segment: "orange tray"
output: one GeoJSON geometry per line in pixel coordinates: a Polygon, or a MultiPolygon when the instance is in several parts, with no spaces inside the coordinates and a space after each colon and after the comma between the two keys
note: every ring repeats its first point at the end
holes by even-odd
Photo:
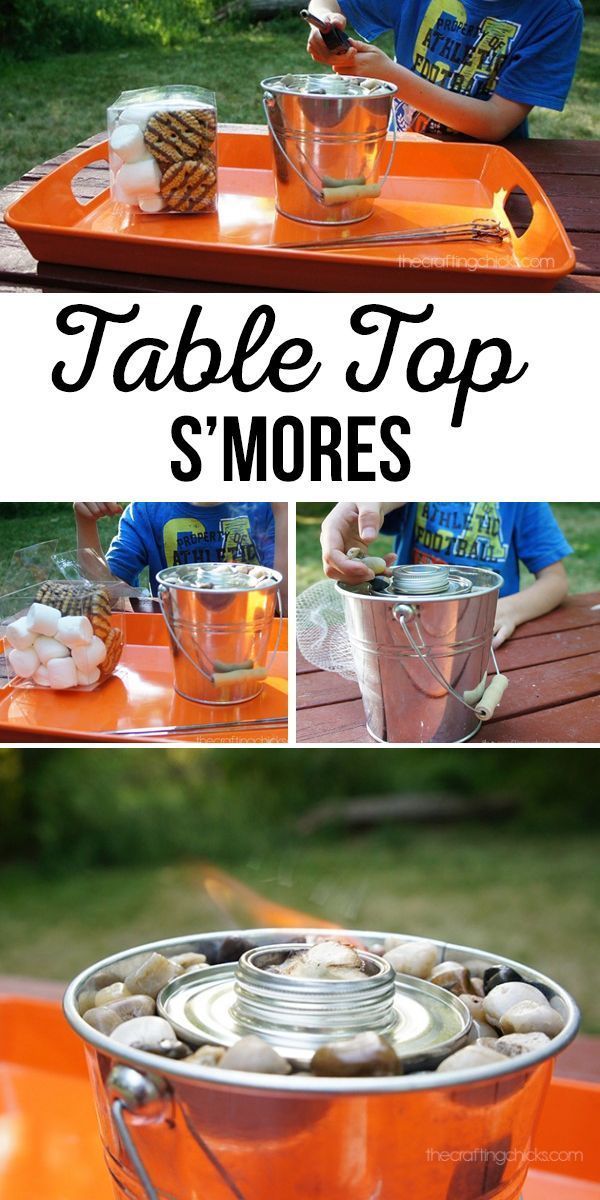
{"type": "MultiPolygon", "coordinates": [[[[8,1200],[114,1200],[109,1173],[104,1164],[83,1047],[62,1016],[58,1000],[43,997],[43,985],[37,985],[38,995],[0,993],[0,1195],[8,1200]]],[[[600,1125],[600,1085],[560,1078],[552,1082],[534,1142],[538,1155],[559,1158],[546,1169],[530,1169],[522,1200],[600,1200],[600,1144],[596,1133],[600,1125]],[[574,1152],[576,1161],[564,1161],[564,1152],[574,1152]]]]}
{"type": "MultiPolygon", "coordinates": [[[[124,614],[126,643],[116,675],[99,688],[86,692],[59,692],[41,689],[8,686],[0,691],[0,742],[45,741],[140,743],[148,744],[150,739],[124,735],[114,736],[106,731],[172,726],[211,725],[210,731],[157,737],[156,741],[240,743],[286,743],[288,726],[258,726],[251,729],[219,729],[219,724],[238,720],[249,721],[287,717],[288,708],[287,645],[287,621],[284,621],[279,649],[260,696],[243,704],[216,707],[193,703],[178,696],[174,691],[172,659],[165,622],[160,614],[124,614]]],[[[273,646],[278,631],[274,624],[271,642],[273,646]]]]}
{"type": "Polygon", "coordinates": [[[509,227],[512,236],[500,245],[484,243],[370,247],[324,252],[303,250],[301,243],[338,238],[342,229],[306,225],[278,216],[274,207],[272,161],[267,132],[221,132],[219,140],[219,207],[217,216],[152,216],[136,213],[112,202],[106,189],[84,206],[74,197],[72,182],[85,167],[107,158],[107,143],[92,146],[49,173],[7,209],[6,218],[38,260],[77,266],[268,288],[319,290],[548,290],[575,266],[574,250],[548,197],[527,169],[503,147],[400,138],[391,175],[371,217],[360,225],[343,227],[349,233],[429,227],[492,217],[509,227]],[[504,207],[514,191],[525,192],[532,209],[531,223],[523,234],[515,233],[504,207]],[[297,243],[298,249],[278,249],[273,243],[297,243]]]}

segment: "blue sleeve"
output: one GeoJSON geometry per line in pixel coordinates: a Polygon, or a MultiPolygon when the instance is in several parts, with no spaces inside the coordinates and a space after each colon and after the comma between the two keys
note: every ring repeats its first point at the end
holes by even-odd
{"type": "Polygon", "coordinates": [[[506,99],[519,103],[540,106],[560,111],[564,107],[573,78],[582,37],[583,15],[580,5],[569,1],[555,6],[530,39],[525,41],[522,50],[516,49],[514,54],[510,55],[498,78],[496,93],[506,99]]]}
{"type": "Polygon", "coordinates": [[[552,512],[550,505],[546,503],[522,503],[515,527],[516,550],[518,557],[533,574],[563,559],[574,552],[563,534],[552,512]]]}
{"type": "Polygon", "coordinates": [[[127,506],[120,520],[118,530],[106,554],[106,559],[113,574],[131,586],[138,586],[140,573],[149,563],[147,525],[142,505],[133,503],[127,506]]]}
{"type": "Polygon", "coordinates": [[[274,567],[275,557],[275,517],[271,505],[268,505],[264,523],[261,533],[260,542],[258,546],[261,564],[270,567],[274,567]]]}
{"type": "Polygon", "coordinates": [[[380,34],[395,29],[398,22],[399,0],[338,0],[340,8],[349,23],[361,37],[368,41],[372,40],[380,34]]]}

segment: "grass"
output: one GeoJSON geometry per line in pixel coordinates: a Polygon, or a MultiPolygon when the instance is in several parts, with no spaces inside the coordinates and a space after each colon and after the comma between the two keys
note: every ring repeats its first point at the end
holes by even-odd
{"type": "MultiPolygon", "coordinates": [[[[552,508],[557,519],[574,552],[566,562],[571,593],[581,593],[596,590],[600,587],[600,506],[596,503],[553,503],[552,508]]],[[[320,525],[330,506],[326,504],[305,504],[297,505],[296,553],[297,561],[297,590],[302,591],[311,584],[323,578],[319,541],[320,525]]],[[[376,540],[374,552],[384,554],[393,549],[390,537],[376,540]]],[[[532,579],[527,571],[522,570],[522,587],[532,579]]]]}
{"type": "MultiPolygon", "coordinates": [[[[220,120],[228,122],[262,122],[259,80],[277,72],[306,70],[305,35],[296,17],[281,16],[271,21],[252,25],[220,23],[202,37],[192,37],[172,48],[151,44],[52,56],[39,56],[26,62],[4,55],[0,64],[0,110],[4,115],[4,135],[0,161],[0,185],[19,177],[34,165],[53,156],[104,128],[106,107],[123,89],[170,82],[198,83],[216,90],[220,120]]],[[[595,13],[587,18],[584,42],[572,91],[564,114],[537,110],[530,121],[533,137],[588,138],[600,136],[600,17],[595,13]]],[[[381,39],[385,49],[389,50],[389,40],[381,39]]]]}
{"type": "MultiPolygon", "coordinates": [[[[318,842],[295,839],[284,858],[269,850],[237,872],[244,881],[273,900],[348,926],[415,933],[458,941],[527,962],[550,974],[572,991],[581,1005],[586,1031],[600,1033],[600,994],[593,980],[593,949],[600,935],[600,915],[594,881],[596,877],[599,835],[519,835],[494,827],[493,837],[483,824],[448,828],[389,827],[368,835],[318,842]]],[[[61,877],[43,877],[31,867],[9,867],[0,872],[0,958],[4,972],[63,980],[104,955],[144,941],[224,927],[230,923],[203,892],[192,863],[184,866],[73,871],[61,877]]]]}

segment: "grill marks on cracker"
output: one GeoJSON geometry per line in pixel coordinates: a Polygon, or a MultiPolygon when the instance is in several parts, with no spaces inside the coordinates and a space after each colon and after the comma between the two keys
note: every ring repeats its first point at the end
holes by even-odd
{"type": "Polygon", "coordinates": [[[167,207],[174,211],[189,213],[201,213],[213,207],[216,189],[216,159],[213,146],[216,136],[216,115],[210,110],[178,110],[157,112],[149,119],[144,134],[145,144],[157,162],[161,172],[161,195],[167,207]]]}

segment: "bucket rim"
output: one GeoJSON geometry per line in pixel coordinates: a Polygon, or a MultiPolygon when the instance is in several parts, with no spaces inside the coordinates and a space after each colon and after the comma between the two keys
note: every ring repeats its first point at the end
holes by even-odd
{"type": "Polygon", "coordinates": [[[342,580],[335,580],[336,590],[345,596],[350,596],[360,601],[392,603],[422,604],[436,602],[465,602],[475,597],[487,595],[495,591],[499,591],[504,583],[503,577],[497,572],[490,568],[482,567],[463,567],[451,565],[450,570],[461,574],[468,578],[470,572],[484,573],[490,577],[490,582],[485,585],[476,585],[462,594],[441,592],[426,594],[392,592],[380,593],[363,593],[351,590],[357,585],[350,584],[342,580]]]}
{"type": "MultiPolygon", "coordinates": [[[[265,91],[273,92],[281,95],[300,96],[304,100],[326,101],[331,100],[337,101],[378,100],[383,100],[394,97],[398,92],[397,86],[385,80],[378,80],[378,82],[385,91],[385,95],[375,95],[371,96],[367,91],[362,95],[338,95],[299,93],[292,91],[284,85],[279,87],[281,79],[285,76],[293,78],[306,78],[321,75],[328,78],[328,72],[285,72],[260,80],[260,87],[265,91]]],[[[359,83],[371,77],[363,76],[351,76],[353,82],[359,83]]]]}
{"type": "MultiPolygon", "coordinates": [[[[243,594],[248,595],[258,591],[271,591],[280,587],[283,581],[283,574],[269,567],[271,578],[259,582],[252,588],[221,587],[214,584],[210,589],[199,587],[195,585],[178,582],[165,578],[169,572],[178,570],[178,567],[168,567],[160,570],[156,575],[156,580],[164,587],[179,591],[184,591],[196,593],[217,594],[222,595],[226,594],[237,595],[243,594]]],[[[201,564],[185,564],[192,566],[201,564]]]]}
{"type": "MultiPolygon", "coordinates": [[[[527,1073],[556,1057],[576,1036],[580,1022],[580,1010],[570,993],[550,977],[516,960],[468,946],[422,935],[395,933],[390,935],[408,941],[430,941],[444,953],[460,952],[464,957],[489,959],[491,965],[509,966],[523,974],[525,982],[532,979],[553,989],[561,1001],[566,1014],[565,1026],[544,1049],[506,1059],[506,1063],[485,1068],[438,1073],[434,1071],[399,1076],[342,1078],[299,1076],[279,1076],[211,1068],[186,1069],[185,1060],[175,1061],[120,1045],[87,1024],[76,1008],[75,999],[84,984],[100,970],[128,958],[148,952],[183,949],[202,938],[219,939],[247,937],[269,945],[299,937],[323,937],[327,932],[323,927],[313,928],[308,924],[290,929],[268,927],[198,932],[189,935],[142,944],[109,956],[89,966],[70,982],[63,997],[63,1012],[71,1028],[89,1046],[108,1057],[156,1076],[165,1076],[174,1083],[208,1085],[230,1091],[317,1095],[391,1094],[442,1089],[460,1089],[527,1073]]],[[[379,942],[391,932],[331,928],[330,935],[379,942]]]]}

